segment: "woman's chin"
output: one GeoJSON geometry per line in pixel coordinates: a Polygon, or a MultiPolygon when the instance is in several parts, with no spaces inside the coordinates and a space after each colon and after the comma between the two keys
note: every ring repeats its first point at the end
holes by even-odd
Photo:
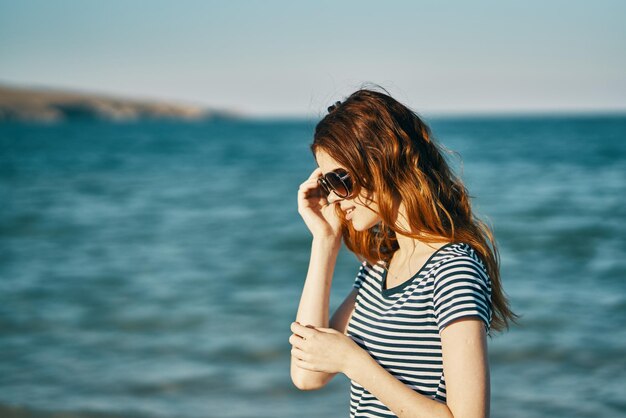
{"type": "Polygon", "coordinates": [[[360,232],[365,231],[370,229],[379,223],[380,223],[380,219],[373,221],[365,223],[361,222],[360,223],[358,219],[353,219],[349,221],[349,222],[353,223],[352,224],[353,229],[360,232]]]}
{"type": "Polygon", "coordinates": [[[352,226],[354,230],[360,232],[364,231],[365,230],[361,228],[357,225],[359,224],[352,223],[352,226]]]}

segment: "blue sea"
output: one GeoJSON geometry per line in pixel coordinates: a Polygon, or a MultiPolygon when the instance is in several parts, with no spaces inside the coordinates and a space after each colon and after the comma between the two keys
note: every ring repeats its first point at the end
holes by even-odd
{"type": "MultiPolygon", "coordinates": [[[[187,123],[165,122],[112,123],[85,121],[56,124],[0,124],[0,417],[147,417],[220,418],[283,417],[348,417],[349,380],[340,374],[322,391],[300,392],[290,381],[290,323],[294,320],[308,264],[311,236],[297,212],[296,190],[316,166],[309,150],[316,120],[225,120],[187,123]]],[[[626,115],[574,115],[570,116],[452,117],[426,119],[440,143],[462,156],[449,158],[471,192],[475,212],[493,226],[501,254],[503,283],[513,310],[522,316],[519,324],[489,340],[492,418],[613,417],[626,415],[626,115]]],[[[359,260],[344,248],[339,257],[332,288],[331,309],[335,309],[352,287],[359,260]]]]}

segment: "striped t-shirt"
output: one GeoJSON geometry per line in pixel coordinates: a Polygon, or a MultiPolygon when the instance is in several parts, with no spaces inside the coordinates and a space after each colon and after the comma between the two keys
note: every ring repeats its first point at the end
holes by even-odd
{"type": "MultiPolygon", "coordinates": [[[[359,290],[353,314],[348,325],[347,334],[384,368],[398,379],[420,394],[446,402],[446,391],[443,369],[440,333],[452,321],[466,317],[479,317],[489,333],[492,314],[491,303],[491,282],[485,266],[478,253],[467,243],[448,243],[438,249],[412,278],[393,288],[386,289],[386,265],[382,260],[373,265],[365,261],[361,265],[353,286],[359,290]]],[[[350,393],[350,417],[396,417],[389,409],[362,386],[351,380],[350,393]]]]}

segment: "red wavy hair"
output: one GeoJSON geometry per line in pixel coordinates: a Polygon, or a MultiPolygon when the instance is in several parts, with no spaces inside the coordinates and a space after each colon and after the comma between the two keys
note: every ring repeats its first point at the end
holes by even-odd
{"type": "Polygon", "coordinates": [[[329,107],[329,112],[316,126],[311,150],[315,156],[317,150],[323,150],[347,169],[353,179],[355,196],[364,191],[370,203],[376,195],[381,222],[369,230],[356,231],[337,205],[336,210],[343,224],[343,240],[349,250],[355,253],[358,258],[373,263],[379,260],[389,262],[393,254],[399,248],[395,234],[406,235],[425,243],[462,242],[470,244],[484,262],[492,283],[492,329],[498,331],[509,327],[509,320],[515,322],[517,315],[511,311],[501,284],[498,249],[491,228],[473,214],[467,189],[459,178],[453,173],[443,155],[444,148],[435,142],[428,127],[417,114],[387,94],[369,89],[360,89],[349,96],[343,103],[338,102],[329,107]],[[410,230],[401,230],[394,222],[401,202],[406,206],[410,230]]]}

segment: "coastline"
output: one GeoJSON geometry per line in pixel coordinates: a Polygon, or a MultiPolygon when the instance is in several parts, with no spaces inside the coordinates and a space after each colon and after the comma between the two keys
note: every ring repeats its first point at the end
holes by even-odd
{"type": "Polygon", "coordinates": [[[53,89],[16,87],[0,84],[0,122],[16,121],[37,122],[54,122],[81,119],[115,121],[133,121],[162,119],[190,121],[217,119],[238,119],[242,117],[240,113],[232,110],[208,109],[200,106],[152,100],[141,100],[80,92],[53,89]]]}

